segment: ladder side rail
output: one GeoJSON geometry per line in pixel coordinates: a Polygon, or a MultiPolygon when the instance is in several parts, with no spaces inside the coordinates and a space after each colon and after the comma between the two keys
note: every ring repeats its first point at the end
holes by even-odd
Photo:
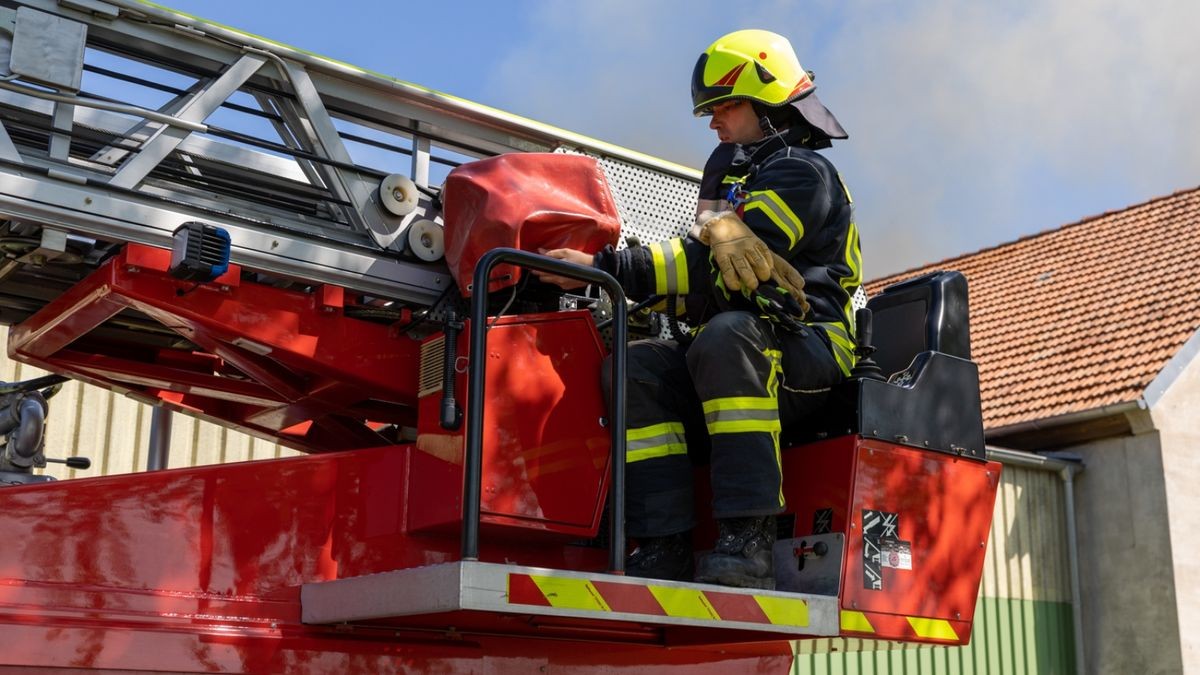
{"type": "Polygon", "coordinates": [[[0,184],[4,185],[0,200],[0,212],[11,218],[33,221],[107,241],[115,240],[169,248],[173,230],[185,221],[199,219],[228,231],[233,241],[231,262],[268,273],[311,283],[331,284],[382,297],[428,305],[435,301],[452,281],[448,274],[435,268],[382,256],[376,251],[360,246],[349,246],[327,238],[296,239],[227,215],[188,209],[181,205],[167,202],[159,203],[132,192],[119,193],[106,188],[43,176],[29,177],[28,172],[0,162],[0,184]]]}
{"type": "MultiPolygon", "coordinates": [[[[375,108],[386,114],[438,122],[450,132],[462,128],[469,136],[525,152],[535,147],[548,150],[558,145],[569,145],[693,180],[700,175],[695,170],[627,149],[393,78],[382,75],[261,38],[133,0],[105,0],[109,4],[121,9],[123,18],[115,20],[96,20],[89,15],[59,6],[54,0],[20,0],[24,4],[90,23],[88,31],[107,36],[122,44],[142,44],[131,40],[144,40],[146,53],[172,57],[177,62],[196,63],[208,62],[207,67],[214,71],[229,60],[233,44],[264,50],[305,67],[323,95],[341,96],[337,90],[328,91],[321,84],[335,78],[356,91],[347,98],[352,101],[365,102],[368,90],[380,93],[393,104],[375,108]],[[158,24],[139,22],[129,17],[138,15],[158,24]],[[405,106],[410,112],[423,111],[418,114],[403,115],[405,106]],[[169,27],[177,25],[183,27],[180,31],[169,27]]],[[[327,100],[325,105],[332,110],[335,106],[327,100]]]]}

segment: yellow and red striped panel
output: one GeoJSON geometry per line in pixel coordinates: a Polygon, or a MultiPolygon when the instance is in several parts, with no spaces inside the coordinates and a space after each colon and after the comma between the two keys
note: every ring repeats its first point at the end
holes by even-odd
{"type": "Polygon", "coordinates": [[[966,644],[970,634],[970,622],[856,611],[848,610],[840,610],[840,623],[841,635],[848,637],[866,637],[934,643],[966,644]]]}
{"type": "Polygon", "coordinates": [[[615,613],[719,622],[737,622],[774,626],[809,627],[809,608],[806,600],[768,595],[702,590],[688,587],[602,581],[575,577],[509,573],[507,603],[602,613],[615,613]]]}

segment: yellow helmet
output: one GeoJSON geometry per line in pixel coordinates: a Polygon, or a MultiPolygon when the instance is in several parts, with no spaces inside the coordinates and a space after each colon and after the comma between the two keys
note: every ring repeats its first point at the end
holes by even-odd
{"type": "Polygon", "coordinates": [[[782,36],[769,31],[750,29],[730,33],[713,42],[701,55],[694,69],[692,80],[693,113],[698,116],[710,114],[712,106],[723,101],[734,99],[747,99],[772,107],[778,107],[805,97],[815,89],[811,74],[802,68],[788,40],[782,36]]]}

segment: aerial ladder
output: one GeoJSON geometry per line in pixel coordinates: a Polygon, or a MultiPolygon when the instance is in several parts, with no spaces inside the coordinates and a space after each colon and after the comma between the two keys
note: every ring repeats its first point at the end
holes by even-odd
{"type": "MultiPolygon", "coordinates": [[[[621,668],[688,672],[787,671],[793,660],[786,640],[843,637],[958,645],[969,639],[1000,468],[984,453],[977,370],[970,358],[965,279],[955,272],[941,272],[885,289],[860,311],[860,366],[813,421],[788,434],[774,591],[641,579],[623,575],[624,344],[633,336],[671,334],[674,317],[626,300],[611,276],[535,254],[543,243],[635,245],[679,235],[693,220],[699,174],[689,169],[135,0],[1,0],[0,31],[0,322],[11,326],[8,355],[52,374],[0,387],[0,492],[0,668],[180,672],[609,672],[621,668]],[[54,482],[32,471],[57,457],[40,443],[50,399],[65,377],[101,386],[173,413],[188,414],[300,450],[300,457],[54,482]],[[530,268],[574,276],[591,284],[585,292],[564,292],[535,283],[530,268]],[[544,199],[557,193],[573,203],[545,219],[544,199]],[[607,396],[599,383],[606,367],[613,383],[607,396]]],[[[707,500],[705,469],[699,466],[697,500],[707,500]]],[[[712,521],[699,524],[697,542],[712,540],[712,521]]]]}

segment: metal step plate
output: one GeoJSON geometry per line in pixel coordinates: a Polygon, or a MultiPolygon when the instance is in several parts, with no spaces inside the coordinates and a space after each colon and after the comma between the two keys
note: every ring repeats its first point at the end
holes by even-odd
{"type": "Polygon", "coordinates": [[[397,617],[439,614],[464,610],[505,614],[567,617],[608,622],[628,622],[664,626],[685,626],[774,633],[785,635],[830,636],[838,635],[837,599],[832,597],[645,579],[598,573],[585,573],[478,562],[463,561],[303,585],[301,599],[303,622],[313,624],[367,622],[397,617]]]}

